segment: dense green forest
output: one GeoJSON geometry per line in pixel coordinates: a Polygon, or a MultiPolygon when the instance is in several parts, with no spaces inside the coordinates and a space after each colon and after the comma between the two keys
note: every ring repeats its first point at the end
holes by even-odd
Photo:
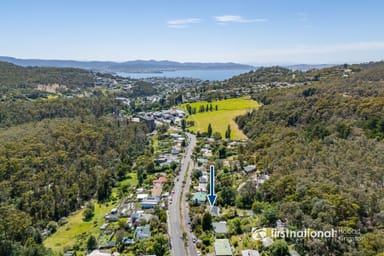
{"type": "Polygon", "coordinates": [[[231,85],[240,84],[245,85],[249,83],[261,83],[284,82],[303,82],[307,80],[304,72],[298,71],[293,71],[289,69],[282,67],[276,66],[271,67],[261,67],[257,69],[241,75],[235,76],[228,80],[228,84],[231,85]]]}
{"type": "Polygon", "coordinates": [[[95,95],[94,97],[86,98],[74,98],[70,99],[64,98],[60,98],[48,100],[42,99],[31,101],[27,100],[11,101],[0,103],[0,127],[7,127],[24,123],[39,121],[46,119],[69,117],[85,117],[89,115],[92,115],[96,117],[100,117],[107,114],[117,113],[124,107],[121,102],[112,98],[99,95],[95,95]]]}
{"type": "Polygon", "coordinates": [[[362,65],[342,66],[315,71],[310,71],[317,75],[319,81],[308,86],[279,89],[271,89],[256,93],[252,97],[265,105],[257,110],[237,118],[237,122],[251,140],[246,147],[241,149],[244,159],[256,165],[259,172],[270,174],[271,178],[258,189],[253,207],[256,212],[269,212],[264,224],[272,227],[277,219],[287,220],[291,229],[312,228],[318,230],[329,230],[329,228],[346,228],[358,230],[362,233],[361,238],[349,242],[334,240],[307,240],[296,248],[299,252],[311,255],[377,255],[384,251],[384,140],[384,63],[372,63],[362,65]]]}
{"type": "Polygon", "coordinates": [[[93,76],[92,72],[76,69],[19,67],[9,64],[0,63],[0,90],[2,94],[0,105],[0,255],[47,255],[51,254],[42,245],[42,231],[50,226],[50,221],[57,221],[78,209],[91,199],[102,201],[108,200],[115,183],[123,178],[132,167],[137,157],[143,153],[147,146],[147,127],[140,123],[132,123],[119,117],[120,112],[128,107],[112,97],[96,91],[89,97],[56,97],[49,99],[39,96],[33,99],[29,96],[34,93],[41,93],[36,90],[36,85],[54,83],[64,84],[69,88],[86,88],[93,85],[93,76]]]}
{"type": "Polygon", "coordinates": [[[36,99],[42,97],[46,97],[48,93],[40,90],[36,90],[39,85],[50,85],[55,84],[63,86],[67,89],[85,88],[94,86],[95,79],[95,75],[90,71],[80,69],[68,68],[22,67],[4,62],[0,62],[0,96],[1,94],[0,102],[12,99],[36,99]]]}
{"type": "Polygon", "coordinates": [[[35,228],[42,231],[50,220],[57,220],[77,209],[88,200],[95,197],[100,201],[108,199],[115,182],[123,177],[131,166],[133,161],[146,148],[146,128],[141,124],[120,122],[102,118],[90,117],[83,119],[75,118],[47,119],[40,122],[29,123],[7,129],[0,129],[0,196],[0,236],[6,241],[16,241],[25,244],[31,234],[26,231],[35,228]],[[18,229],[12,229],[15,225],[18,229]]]}
{"type": "Polygon", "coordinates": [[[42,67],[22,67],[8,63],[4,62],[0,62],[0,80],[3,85],[13,86],[25,84],[23,85],[50,84],[56,83],[61,84],[68,86],[72,88],[78,87],[93,86],[94,80],[94,76],[92,72],[87,70],[71,68],[64,68],[42,67]]]}

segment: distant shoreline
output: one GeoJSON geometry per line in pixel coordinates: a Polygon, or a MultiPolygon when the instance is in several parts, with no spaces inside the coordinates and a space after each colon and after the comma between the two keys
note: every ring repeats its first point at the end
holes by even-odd
{"type": "Polygon", "coordinates": [[[196,69],[192,70],[177,70],[173,71],[153,72],[143,72],[139,73],[135,72],[115,72],[118,76],[134,78],[135,79],[144,79],[160,77],[173,78],[188,78],[204,80],[215,81],[222,81],[230,78],[237,75],[251,71],[253,69],[196,69]]]}

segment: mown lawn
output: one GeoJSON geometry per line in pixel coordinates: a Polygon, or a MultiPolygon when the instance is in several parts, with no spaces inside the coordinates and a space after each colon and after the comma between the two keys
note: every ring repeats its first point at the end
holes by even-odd
{"type": "MultiPolygon", "coordinates": [[[[258,102],[249,99],[243,98],[234,98],[225,100],[209,102],[203,101],[191,103],[189,104],[192,108],[196,108],[197,113],[192,115],[188,116],[187,121],[194,121],[194,126],[187,128],[194,132],[206,132],[210,122],[214,133],[214,132],[218,132],[224,137],[227,126],[230,125],[231,129],[231,139],[245,139],[246,137],[238,127],[236,123],[234,122],[234,118],[240,115],[244,115],[246,112],[259,107],[260,106],[258,102]],[[198,113],[200,107],[201,105],[205,106],[208,104],[213,106],[213,111],[198,113]],[[218,106],[218,111],[214,110],[216,105],[218,106]]],[[[186,112],[186,105],[188,104],[184,104],[180,107],[186,112]]]]}
{"type": "Polygon", "coordinates": [[[65,250],[70,249],[79,241],[86,240],[88,236],[93,235],[97,238],[99,234],[100,227],[104,222],[104,215],[108,213],[113,207],[113,205],[101,204],[95,203],[95,215],[91,221],[85,222],[83,220],[83,209],[77,211],[67,218],[68,219],[68,223],[62,226],[52,235],[45,240],[44,244],[47,248],[51,248],[55,252],[62,252],[65,250]]]}

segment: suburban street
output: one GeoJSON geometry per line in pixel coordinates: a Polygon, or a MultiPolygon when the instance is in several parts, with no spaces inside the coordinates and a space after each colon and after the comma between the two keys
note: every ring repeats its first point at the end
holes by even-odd
{"type": "Polygon", "coordinates": [[[192,242],[192,236],[190,233],[190,229],[187,223],[189,218],[188,213],[187,204],[185,195],[188,190],[189,192],[191,170],[192,170],[194,163],[191,157],[194,148],[196,143],[196,137],[192,134],[187,133],[188,144],[181,162],[181,167],[179,175],[176,179],[174,187],[173,202],[169,205],[168,212],[168,228],[170,237],[171,249],[171,255],[176,256],[180,256],[187,255],[196,256],[196,251],[194,245],[192,242]],[[188,248],[185,247],[185,244],[182,236],[184,231],[187,233],[188,244],[188,248]],[[186,172],[187,174],[187,180],[183,189],[183,182],[186,172]]]}

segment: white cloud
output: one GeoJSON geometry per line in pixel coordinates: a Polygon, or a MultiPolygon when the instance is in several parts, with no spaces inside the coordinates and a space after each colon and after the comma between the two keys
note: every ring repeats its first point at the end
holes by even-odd
{"type": "Polygon", "coordinates": [[[215,16],[214,18],[219,24],[234,23],[248,23],[263,22],[267,22],[268,20],[263,18],[251,19],[247,19],[237,15],[224,15],[222,16],[215,16]]]}
{"type": "Polygon", "coordinates": [[[185,28],[192,24],[200,23],[203,20],[196,18],[187,18],[185,19],[170,20],[168,21],[167,22],[168,27],[173,28],[185,28]]]}

